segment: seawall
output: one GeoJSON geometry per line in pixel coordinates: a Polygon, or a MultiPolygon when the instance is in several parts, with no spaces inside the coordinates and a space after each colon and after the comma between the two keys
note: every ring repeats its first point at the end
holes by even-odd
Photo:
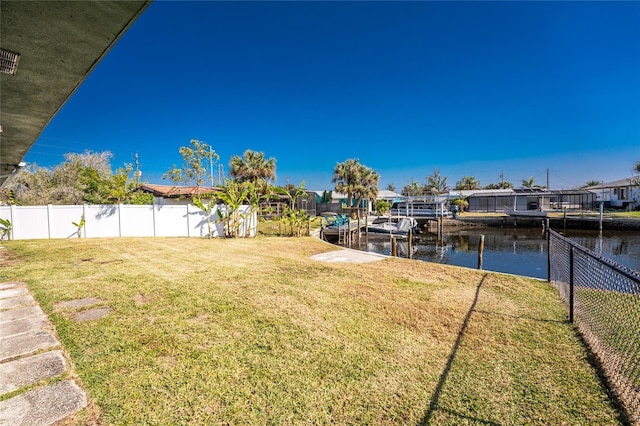
{"type": "MultiPolygon", "coordinates": [[[[542,228],[545,218],[529,218],[505,216],[479,217],[481,216],[465,217],[463,216],[456,219],[444,219],[444,226],[485,226],[509,228],[525,227],[530,228],[535,227],[542,228]]],[[[554,229],[574,229],[595,230],[599,230],[599,219],[596,217],[549,217],[550,227],[554,229]]],[[[602,225],[603,230],[621,230],[640,231],[640,220],[629,218],[603,218],[602,225]]]]}

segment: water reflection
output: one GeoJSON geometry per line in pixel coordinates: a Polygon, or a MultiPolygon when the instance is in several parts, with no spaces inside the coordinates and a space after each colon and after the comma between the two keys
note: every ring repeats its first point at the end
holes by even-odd
{"type": "MultiPolygon", "coordinates": [[[[546,238],[539,228],[532,229],[518,228],[484,228],[446,229],[442,236],[430,233],[414,236],[411,255],[407,239],[396,239],[398,256],[433,262],[449,264],[477,269],[479,237],[484,234],[483,269],[541,278],[547,278],[547,245],[546,238]]],[[[566,236],[584,247],[610,258],[617,262],[635,270],[640,270],[640,232],[606,231],[602,233],[591,231],[566,231],[566,236]]],[[[377,234],[370,234],[351,246],[357,249],[391,255],[391,237],[377,234]]]]}

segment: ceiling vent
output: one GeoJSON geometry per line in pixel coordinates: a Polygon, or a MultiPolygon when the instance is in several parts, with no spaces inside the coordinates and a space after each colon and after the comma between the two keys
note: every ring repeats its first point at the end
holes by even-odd
{"type": "Polygon", "coordinates": [[[7,74],[15,74],[16,72],[20,56],[20,54],[9,51],[0,48],[0,72],[7,74]]]}

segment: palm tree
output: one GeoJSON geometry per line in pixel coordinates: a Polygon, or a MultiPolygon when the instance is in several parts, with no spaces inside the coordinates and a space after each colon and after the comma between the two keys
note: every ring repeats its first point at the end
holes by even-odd
{"type": "Polygon", "coordinates": [[[479,189],[480,187],[480,182],[474,177],[468,176],[464,176],[461,180],[456,183],[456,185],[455,189],[458,190],[472,190],[479,189]]]}
{"type": "Polygon", "coordinates": [[[530,177],[527,181],[527,179],[523,179],[521,182],[523,188],[533,189],[534,188],[538,186],[536,185],[535,184],[535,179],[534,177],[530,177]]]}
{"type": "Polygon", "coordinates": [[[356,205],[359,206],[362,200],[374,201],[378,194],[378,184],[380,177],[377,172],[363,165],[361,165],[359,181],[355,189],[354,194],[357,200],[356,205]]]}
{"type": "Polygon", "coordinates": [[[634,173],[640,174],[640,160],[636,162],[634,166],[634,170],[633,168],[634,173]]]}
{"type": "Polygon", "coordinates": [[[336,183],[335,190],[339,192],[347,194],[347,206],[352,207],[354,198],[358,205],[363,199],[374,200],[378,193],[378,184],[380,177],[378,173],[366,166],[360,163],[358,159],[349,159],[342,163],[337,163],[334,172],[332,182],[336,183]]]}
{"type": "Polygon", "coordinates": [[[435,195],[438,195],[449,191],[450,187],[447,185],[447,181],[448,177],[442,178],[440,171],[435,167],[432,175],[426,177],[428,189],[435,195]]]}
{"type": "Polygon", "coordinates": [[[421,189],[418,182],[412,180],[411,184],[408,184],[404,186],[402,191],[402,195],[409,196],[416,196],[420,194],[420,193],[424,191],[424,188],[421,189]]]}
{"type": "Polygon", "coordinates": [[[600,181],[596,180],[590,180],[586,182],[583,187],[588,187],[595,186],[600,184],[600,181]]]}
{"type": "Polygon", "coordinates": [[[356,189],[357,183],[359,178],[360,166],[359,160],[357,159],[348,159],[342,163],[337,163],[334,169],[332,183],[336,183],[335,190],[338,192],[347,194],[347,203],[348,207],[351,207],[354,193],[356,189]]]}
{"type": "Polygon", "coordinates": [[[266,160],[264,152],[258,152],[250,150],[246,150],[241,158],[237,155],[232,157],[230,161],[230,165],[231,169],[230,173],[238,182],[251,182],[255,184],[260,180],[274,180],[276,177],[275,171],[276,167],[276,161],[273,157],[266,160]]]}

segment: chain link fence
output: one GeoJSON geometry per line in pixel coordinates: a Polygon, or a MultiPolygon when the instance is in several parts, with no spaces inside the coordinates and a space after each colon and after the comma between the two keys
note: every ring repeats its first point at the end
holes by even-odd
{"type": "Polygon", "coordinates": [[[577,328],[597,359],[612,390],[624,407],[631,422],[640,425],[640,274],[628,268],[589,250],[571,241],[552,230],[549,230],[549,280],[558,290],[561,298],[568,305],[570,322],[575,322],[577,328]]]}

